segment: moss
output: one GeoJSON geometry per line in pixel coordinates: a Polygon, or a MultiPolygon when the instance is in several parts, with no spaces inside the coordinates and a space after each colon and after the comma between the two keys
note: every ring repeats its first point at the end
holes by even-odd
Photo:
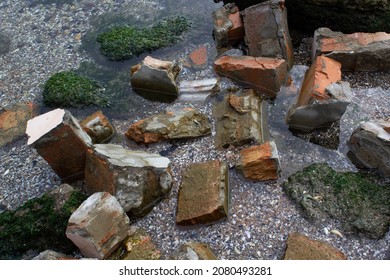
{"type": "Polygon", "coordinates": [[[78,192],[73,192],[70,197],[64,205],[59,211],[55,211],[55,203],[54,198],[45,193],[42,197],[30,200],[16,210],[12,211],[4,212],[0,214],[0,259],[20,259],[25,252],[29,250],[43,251],[50,249],[62,252],[66,254],[73,252],[76,248],[75,246],[65,235],[68,220],[72,213],[86,198],[85,194],[78,192]]]}
{"type": "Polygon", "coordinates": [[[149,28],[143,28],[133,25],[116,26],[105,32],[101,33],[97,36],[97,41],[100,45],[100,52],[111,60],[118,61],[126,60],[143,53],[153,51],[161,48],[170,46],[177,42],[181,37],[182,34],[189,29],[190,23],[188,19],[179,15],[178,17],[165,19],[158,22],[149,28]]]}
{"type": "Polygon", "coordinates": [[[95,81],[83,76],[77,74],[71,71],[65,71],[63,72],[59,72],[50,77],[44,85],[43,94],[43,100],[46,105],[52,107],[60,106],[61,107],[81,107],[91,105],[104,106],[108,106],[108,99],[102,94],[103,88],[95,81]]]}

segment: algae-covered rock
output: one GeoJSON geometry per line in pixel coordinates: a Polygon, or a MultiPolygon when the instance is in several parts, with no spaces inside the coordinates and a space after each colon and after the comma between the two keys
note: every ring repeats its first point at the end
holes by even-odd
{"type": "Polygon", "coordinates": [[[325,164],[314,164],[289,177],[283,185],[285,191],[302,209],[308,219],[312,221],[316,224],[320,224],[330,218],[332,218],[340,221],[345,232],[363,235],[373,239],[377,239],[381,238],[388,232],[390,224],[390,185],[382,182],[370,175],[361,173],[345,172],[337,172],[325,164]]]}
{"type": "Polygon", "coordinates": [[[77,74],[71,71],[65,71],[63,72],[59,72],[51,76],[45,83],[42,95],[43,95],[43,102],[50,107],[81,107],[91,105],[104,106],[108,106],[108,99],[102,94],[103,88],[95,81],[83,76],[77,74]]]}
{"type": "Polygon", "coordinates": [[[84,201],[86,197],[83,193],[76,191],[69,185],[62,185],[51,193],[45,194],[41,197],[30,200],[16,210],[0,213],[0,259],[20,259],[26,251],[31,250],[42,251],[52,249],[65,254],[69,254],[77,250],[74,244],[66,238],[65,232],[69,218],[74,210],[84,201]]]}
{"type": "Polygon", "coordinates": [[[107,31],[100,33],[97,37],[97,41],[100,45],[100,52],[111,60],[118,61],[126,60],[143,53],[153,51],[157,49],[170,46],[179,41],[183,33],[189,29],[190,23],[188,19],[182,16],[179,16],[174,18],[167,18],[160,21],[148,28],[133,25],[115,26],[107,31]]]}

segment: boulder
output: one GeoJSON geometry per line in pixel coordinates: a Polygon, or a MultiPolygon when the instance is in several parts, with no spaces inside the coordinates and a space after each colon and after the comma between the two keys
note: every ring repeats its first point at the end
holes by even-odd
{"type": "Polygon", "coordinates": [[[28,120],[33,118],[38,115],[38,109],[36,104],[30,102],[28,103],[18,103],[12,106],[4,108],[0,108],[0,147],[17,139],[25,135],[26,128],[28,120]]]}
{"type": "Polygon", "coordinates": [[[195,70],[203,69],[207,67],[208,59],[208,50],[206,45],[204,45],[200,47],[193,51],[188,55],[188,59],[192,68],[197,69],[195,70]]]}
{"type": "Polygon", "coordinates": [[[245,41],[248,48],[248,55],[256,57],[267,57],[283,59],[287,62],[288,69],[291,69],[294,63],[294,56],[291,38],[290,37],[287,20],[287,9],[284,5],[284,1],[276,0],[271,0],[246,8],[242,13],[245,31],[245,41]]]}
{"type": "Polygon", "coordinates": [[[228,4],[224,6],[213,12],[214,26],[213,33],[214,39],[216,43],[216,47],[219,53],[223,52],[226,49],[240,42],[244,41],[244,28],[243,24],[239,10],[236,5],[232,4],[228,4]]]}
{"type": "Polygon", "coordinates": [[[178,63],[174,62],[160,60],[147,56],[141,63],[136,65],[131,68],[131,76],[130,80],[133,91],[147,99],[154,101],[158,101],[166,103],[170,103],[177,99],[179,92],[176,80],[182,67],[178,63]]]}
{"type": "Polygon", "coordinates": [[[263,57],[241,56],[223,56],[214,61],[214,71],[220,76],[227,77],[239,85],[253,89],[264,95],[274,98],[287,78],[287,62],[283,59],[263,57]]]}
{"type": "Polygon", "coordinates": [[[26,132],[29,137],[27,144],[33,146],[37,151],[48,163],[51,167],[64,182],[70,183],[84,179],[85,161],[87,149],[92,145],[92,141],[88,134],[85,133],[78,121],[73,117],[69,111],[61,109],[56,109],[36,117],[27,122],[26,132]]]}
{"type": "Polygon", "coordinates": [[[349,150],[347,154],[350,159],[355,166],[362,169],[372,169],[377,170],[382,173],[383,176],[390,177],[390,133],[389,129],[390,125],[390,121],[369,121],[361,124],[358,128],[354,130],[347,144],[349,150]]]}
{"type": "Polygon", "coordinates": [[[80,250],[84,257],[102,259],[107,258],[120,244],[129,234],[130,225],[130,221],[119,202],[111,195],[107,192],[97,192],[92,195],[80,205],[80,207],[73,213],[69,219],[68,225],[66,229],[66,235],[80,250]]]}
{"type": "Polygon", "coordinates": [[[287,241],[287,246],[283,260],[346,260],[345,254],[328,244],[328,243],[311,239],[306,236],[302,234],[296,233],[289,233],[287,241]]]}
{"type": "Polygon", "coordinates": [[[217,260],[217,257],[208,244],[200,242],[187,242],[183,244],[182,244],[171,257],[172,260],[217,260]]]}
{"type": "Polygon", "coordinates": [[[269,137],[268,134],[267,118],[268,114],[266,102],[261,100],[254,92],[253,90],[240,90],[238,91],[225,93],[222,101],[216,103],[213,114],[216,119],[216,123],[215,146],[218,148],[225,148],[231,145],[238,146],[253,142],[261,144],[269,137]]]}
{"type": "Polygon", "coordinates": [[[192,108],[174,108],[170,111],[169,107],[164,113],[152,116],[146,119],[141,120],[130,126],[125,135],[131,140],[142,143],[152,143],[168,139],[172,140],[173,139],[194,138],[211,134],[211,125],[207,116],[192,108]]]}
{"type": "Polygon", "coordinates": [[[269,141],[261,145],[252,146],[248,148],[244,149],[240,151],[240,156],[237,167],[243,174],[246,178],[257,181],[277,180],[280,172],[279,163],[279,158],[276,146],[273,141],[269,141]]]}
{"type": "Polygon", "coordinates": [[[172,177],[170,171],[170,162],[168,158],[162,157],[157,154],[153,154],[142,151],[132,151],[115,144],[96,144],[87,152],[85,175],[85,189],[88,194],[105,191],[113,195],[131,218],[135,218],[146,215],[170,191],[172,184],[172,177]]]}
{"type": "Polygon", "coordinates": [[[312,60],[314,60],[316,56],[323,55],[331,58],[340,62],[342,66],[342,71],[385,71],[390,70],[390,34],[384,32],[370,33],[362,33],[344,34],[340,32],[335,32],[327,28],[320,28],[315,31],[312,48],[312,60]]]}
{"type": "Polygon", "coordinates": [[[179,190],[177,208],[176,223],[181,226],[190,226],[198,224],[209,224],[217,222],[227,217],[229,212],[230,196],[229,178],[228,169],[226,163],[215,160],[202,163],[195,163],[188,166],[183,175],[182,183],[179,190]]]}
{"type": "Polygon", "coordinates": [[[94,144],[108,143],[115,134],[115,129],[106,117],[101,111],[97,111],[80,122],[80,123],[84,130],[91,138],[94,144]]]}

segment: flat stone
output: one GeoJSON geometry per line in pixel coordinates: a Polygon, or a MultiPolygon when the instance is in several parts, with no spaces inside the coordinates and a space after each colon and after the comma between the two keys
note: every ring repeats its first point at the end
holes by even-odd
{"type": "Polygon", "coordinates": [[[130,81],[134,91],[138,94],[147,99],[154,101],[158,101],[166,103],[170,103],[177,99],[179,92],[176,80],[182,67],[178,63],[160,60],[147,56],[141,63],[136,65],[131,68],[131,76],[130,81]]]}
{"type": "Polygon", "coordinates": [[[245,41],[248,46],[248,55],[256,57],[266,57],[277,58],[286,60],[289,69],[292,68],[294,61],[294,57],[291,39],[290,37],[287,20],[287,9],[284,5],[284,1],[272,0],[248,7],[242,13],[245,30],[245,41]]]}
{"type": "Polygon", "coordinates": [[[104,259],[108,257],[120,244],[128,235],[130,226],[130,221],[123,209],[116,199],[107,192],[99,192],[92,195],[80,205],[80,206],[72,215],[69,219],[68,225],[66,231],[66,235],[80,250],[85,257],[91,258],[104,259]]]}
{"type": "Polygon", "coordinates": [[[146,143],[152,143],[169,139],[177,139],[194,138],[211,134],[211,125],[206,115],[202,114],[198,110],[191,108],[182,108],[180,109],[168,110],[164,113],[152,116],[146,119],[141,120],[130,126],[126,134],[129,139],[137,142],[146,143]]]}
{"type": "Polygon", "coordinates": [[[87,149],[92,145],[92,141],[88,134],[84,132],[81,126],[76,119],[72,116],[70,112],[62,109],[56,109],[54,110],[29,120],[27,124],[26,132],[29,137],[27,144],[33,146],[42,157],[46,160],[51,167],[64,182],[69,183],[84,179],[85,161],[87,149]]]}
{"type": "Polygon", "coordinates": [[[85,189],[88,194],[92,194],[96,192],[106,191],[113,195],[131,218],[144,216],[151,211],[156,204],[161,201],[170,190],[172,185],[172,177],[170,171],[170,160],[157,154],[153,154],[142,151],[134,151],[126,149],[119,145],[109,144],[95,144],[93,148],[88,150],[86,161],[85,178],[85,189]]]}
{"type": "Polygon", "coordinates": [[[102,111],[97,111],[80,122],[80,123],[84,130],[91,138],[94,144],[108,143],[115,134],[115,129],[109,121],[102,111]]]}
{"type": "Polygon", "coordinates": [[[252,146],[248,148],[244,149],[240,151],[240,157],[237,168],[242,171],[246,178],[257,181],[277,180],[280,172],[279,166],[279,158],[276,146],[273,141],[269,141],[261,145],[252,146]]]}
{"type": "Polygon", "coordinates": [[[74,260],[76,259],[72,257],[65,254],[61,253],[51,250],[46,250],[42,252],[37,256],[32,259],[35,260],[74,260]]]}
{"type": "Polygon", "coordinates": [[[208,244],[200,242],[187,242],[183,244],[182,244],[171,257],[171,259],[176,260],[217,260],[217,257],[208,244]]]}
{"type": "Polygon", "coordinates": [[[302,234],[296,233],[289,233],[287,241],[287,246],[286,251],[284,256],[284,260],[346,260],[345,254],[328,244],[328,243],[311,239],[306,236],[302,234]]]}
{"type": "Polygon", "coordinates": [[[365,33],[361,32],[350,34],[344,34],[340,32],[334,32],[327,28],[320,28],[315,31],[312,48],[312,59],[315,59],[316,56],[323,55],[331,58],[340,62],[342,66],[342,71],[385,71],[390,69],[390,34],[384,32],[370,33],[365,33]]]}
{"type": "Polygon", "coordinates": [[[36,104],[30,102],[26,103],[18,103],[12,106],[4,108],[0,108],[0,147],[12,142],[25,135],[27,125],[27,121],[33,118],[38,115],[38,108],[36,104]]]}
{"type": "Polygon", "coordinates": [[[202,69],[206,68],[208,61],[208,50],[206,45],[203,45],[190,53],[188,56],[189,61],[193,69],[202,69]]]}
{"type": "Polygon", "coordinates": [[[227,77],[239,85],[256,90],[260,93],[270,97],[276,97],[276,96],[287,77],[287,62],[283,59],[263,57],[239,56],[224,56],[217,59],[214,63],[214,71],[220,76],[227,77]]]}
{"type": "Polygon", "coordinates": [[[228,169],[226,163],[216,160],[203,163],[190,164],[185,171],[178,195],[178,202],[176,219],[176,223],[181,226],[190,226],[200,224],[210,224],[220,221],[228,216],[230,200],[230,191],[228,175],[228,169]]]}

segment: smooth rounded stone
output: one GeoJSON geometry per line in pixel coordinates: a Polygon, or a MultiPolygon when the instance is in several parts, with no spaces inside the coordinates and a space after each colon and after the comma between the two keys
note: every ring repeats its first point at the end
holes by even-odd
{"type": "Polygon", "coordinates": [[[5,33],[1,31],[0,32],[0,55],[2,55],[8,53],[10,50],[11,42],[11,38],[5,33]]]}
{"type": "Polygon", "coordinates": [[[171,257],[170,259],[175,260],[217,260],[217,257],[208,244],[200,242],[185,242],[187,243],[181,245],[171,257]]]}

